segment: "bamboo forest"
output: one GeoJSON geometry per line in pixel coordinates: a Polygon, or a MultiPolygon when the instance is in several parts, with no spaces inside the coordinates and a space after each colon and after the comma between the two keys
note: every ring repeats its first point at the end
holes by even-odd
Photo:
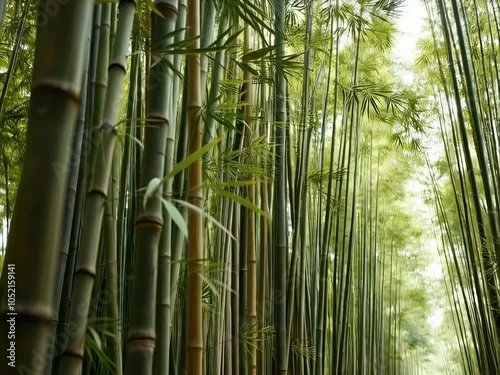
{"type": "Polygon", "coordinates": [[[500,375],[500,2],[493,0],[0,0],[0,374],[87,375],[246,375],[401,374],[414,375],[500,375]]]}

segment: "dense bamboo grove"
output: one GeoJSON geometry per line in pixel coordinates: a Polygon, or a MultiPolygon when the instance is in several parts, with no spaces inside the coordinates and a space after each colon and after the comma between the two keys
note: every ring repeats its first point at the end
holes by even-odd
{"type": "Polygon", "coordinates": [[[431,374],[496,374],[500,372],[500,214],[500,140],[498,130],[500,102],[500,8],[495,0],[422,0],[427,16],[413,66],[401,67],[393,61],[398,19],[405,11],[405,0],[300,0],[296,1],[154,0],[86,1],[80,0],[0,1],[0,184],[1,252],[0,309],[1,373],[48,374],[431,374]],[[401,76],[411,74],[411,84],[401,76]]]}

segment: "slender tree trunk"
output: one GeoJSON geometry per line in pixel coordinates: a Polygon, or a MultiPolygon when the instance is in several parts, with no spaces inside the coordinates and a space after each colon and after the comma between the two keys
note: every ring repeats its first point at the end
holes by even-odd
{"type": "Polygon", "coordinates": [[[285,157],[287,144],[286,133],[287,118],[286,113],[286,83],[283,64],[285,49],[284,41],[285,35],[285,3],[278,0],[275,11],[276,55],[275,79],[276,83],[275,96],[275,110],[274,119],[276,127],[276,166],[277,174],[275,184],[276,203],[274,218],[274,229],[276,237],[275,241],[275,279],[276,291],[273,297],[276,316],[276,372],[282,375],[287,373],[288,356],[287,339],[287,305],[286,296],[287,274],[287,255],[288,219],[286,197],[287,178],[285,157]]]}

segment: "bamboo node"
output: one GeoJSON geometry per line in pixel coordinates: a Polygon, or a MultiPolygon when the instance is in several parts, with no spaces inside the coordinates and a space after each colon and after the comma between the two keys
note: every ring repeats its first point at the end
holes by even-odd
{"type": "Polygon", "coordinates": [[[143,336],[141,337],[133,338],[129,338],[127,342],[129,350],[136,347],[148,347],[155,348],[156,341],[156,337],[152,336],[143,336]]]}
{"type": "Polygon", "coordinates": [[[135,224],[137,229],[138,228],[151,228],[157,231],[161,232],[161,231],[163,227],[163,220],[160,218],[152,216],[139,216],[136,220],[135,224]]]}

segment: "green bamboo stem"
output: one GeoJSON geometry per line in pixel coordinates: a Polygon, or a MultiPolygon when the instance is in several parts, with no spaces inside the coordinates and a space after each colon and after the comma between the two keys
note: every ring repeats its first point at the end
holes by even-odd
{"type": "MultiPolygon", "coordinates": [[[[155,355],[159,357],[155,366],[157,373],[168,373],[171,329],[171,318],[173,309],[171,303],[171,269],[172,247],[172,219],[168,212],[165,208],[163,211],[164,223],[159,246],[158,277],[157,318],[157,345],[155,355]]],[[[167,175],[171,170],[173,164],[175,143],[174,138],[174,127],[169,125],[166,147],[165,170],[163,175],[167,175]]],[[[167,201],[171,201],[173,190],[173,180],[169,179],[164,186],[164,196],[167,201]]]]}
{"type": "MultiPolygon", "coordinates": [[[[245,334],[248,334],[248,307],[247,303],[248,301],[248,255],[248,233],[249,229],[248,220],[250,210],[243,206],[240,209],[240,217],[238,224],[240,225],[238,242],[239,241],[238,247],[239,267],[238,271],[239,283],[239,293],[235,296],[238,301],[239,318],[238,321],[239,325],[236,334],[239,335],[239,361],[237,365],[239,368],[239,374],[245,374],[248,368],[248,364],[247,361],[248,357],[246,352],[248,348],[247,346],[245,334]]],[[[240,194],[244,196],[247,189],[245,188],[240,189],[240,194]]]]}
{"type": "Polygon", "coordinates": [[[104,220],[105,230],[104,256],[105,260],[106,304],[107,313],[106,315],[109,319],[109,331],[111,335],[107,339],[107,351],[114,368],[114,374],[121,375],[122,371],[121,331],[120,326],[118,302],[118,274],[117,251],[116,214],[117,210],[116,203],[118,196],[118,179],[120,167],[120,155],[119,148],[115,148],[113,162],[111,181],[109,188],[108,198],[106,204],[104,220]]]}
{"type": "MultiPolygon", "coordinates": [[[[171,302],[171,287],[170,289],[171,275],[172,241],[172,219],[168,211],[164,207],[163,211],[164,223],[160,240],[158,258],[158,285],[156,315],[157,346],[155,352],[155,373],[160,374],[167,374],[169,370],[169,360],[170,348],[172,307],[171,302]]],[[[175,146],[175,113],[172,108],[176,108],[177,98],[173,96],[168,99],[169,106],[167,116],[169,121],[168,125],[165,156],[164,175],[170,173],[173,165],[175,146]]],[[[166,18],[168,32],[173,31],[176,26],[178,7],[177,0],[168,4],[169,9],[166,18]]],[[[173,194],[173,179],[168,179],[163,186],[163,193],[164,199],[170,202],[173,194]]],[[[168,90],[172,91],[174,83],[173,71],[169,69],[164,78],[168,90]]],[[[173,56],[167,57],[172,65],[173,63],[173,56]]]]}
{"type": "Polygon", "coordinates": [[[276,234],[275,245],[275,285],[274,306],[276,317],[276,373],[283,375],[287,374],[287,367],[288,361],[287,354],[288,350],[287,345],[286,291],[287,275],[287,238],[288,228],[287,221],[286,186],[286,173],[285,152],[287,145],[285,129],[287,121],[286,104],[286,84],[282,58],[285,54],[284,38],[285,34],[285,6],[284,2],[277,1],[275,5],[274,26],[276,33],[275,41],[276,49],[276,65],[275,70],[276,74],[275,109],[274,118],[276,129],[276,166],[277,174],[275,184],[275,211],[273,216],[275,224],[274,229],[276,234]]]}
{"type": "MultiPolygon", "coordinates": [[[[39,27],[36,40],[32,92],[28,124],[27,149],[7,246],[6,263],[15,265],[16,288],[15,305],[16,317],[16,365],[18,370],[30,371],[34,374],[41,374],[50,358],[47,354],[53,333],[52,324],[56,313],[53,308],[54,291],[46,285],[55,285],[57,266],[57,252],[62,231],[65,197],[69,173],[70,147],[78,114],[86,43],[91,23],[92,1],[72,1],[60,6],[59,12],[49,19],[43,27],[39,27]],[[55,161],[64,167],[59,170],[54,168],[55,161]]],[[[9,310],[7,298],[2,298],[0,310],[3,318],[0,328],[3,337],[7,337],[9,310]]],[[[0,368],[7,369],[8,357],[4,355],[0,361],[0,368]]],[[[2,286],[2,297],[8,293],[6,278],[2,286]]],[[[2,340],[1,349],[7,353],[7,340],[2,340]]]]}
{"type": "MultiPolygon", "coordinates": [[[[206,101],[207,109],[207,114],[205,122],[205,128],[204,143],[206,144],[212,140],[214,131],[213,129],[215,120],[212,114],[216,109],[219,99],[219,83],[221,79],[224,66],[225,50],[221,49],[216,52],[212,70],[211,82],[209,95],[206,101]]],[[[218,31],[217,46],[220,47],[225,43],[227,36],[221,37],[227,30],[228,26],[228,13],[224,5],[218,24],[218,31]]]]}
{"type": "MultiPolygon", "coordinates": [[[[88,168],[88,157],[90,153],[91,143],[91,129],[92,111],[94,99],[94,92],[96,76],[96,69],[100,29],[102,5],[94,6],[94,17],[89,65],[89,83],[87,103],[85,114],[85,124],[81,151],[80,156],[80,168],[78,176],[77,188],[77,198],[74,209],[71,235],[68,252],[69,256],[67,261],[59,306],[59,315],[56,340],[55,341],[56,346],[54,355],[59,356],[64,348],[64,342],[68,325],[68,320],[74,270],[80,235],[80,225],[82,217],[88,168]]],[[[53,368],[57,368],[56,363],[53,368]]]]}
{"type": "MultiPolygon", "coordinates": [[[[203,2],[203,17],[200,22],[201,22],[201,29],[200,48],[206,48],[212,43],[215,23],[216,9],[215,5],[213,0],[207,0],[203,2]]],[[[201,79],[200,84],[202,99],[202,101],[205,101],[206,91],[206,85],[208,70],[209,62],[208,54],[201,54],[200,59],[201,79]]]]}
{"type": "MultiPolygon", "coordinates": [[[[488,243],[486,237],[484,222],[482,215],[482,209],[479,200],[479,193],[468,143],[468,138],[465,126],[465,122],[459,95],[459,89],[454,66],[450,63],[450,73],[452,81],[455,101],[458,109],[457,113],[459,129],[462,140],[463,149],[468,177],[471,186],[475,211],[476,219],[478,223],[478,228],[483,254],[488,252],[488,243]]],[[[441,1],[438,2],[440,16],[446,43],[447,53],[449,61],[453,62],[453,57],[451,49],[451,40],[448,28],[448,23],[443,5],[441,1]]],[[[496,282],[492,279],[493,275],[491,272],[486,272],[486,277],[489,277],[487,291],[489,295],[491,303],[495,306],[498,302],[498,296],[494,286],[496,282]]],[[[495,314],[495,322],[498,330],[498,314],[495,314]]],[[[483,325],[483,329],[487,331],[490,328],[483,325]]],[[[485,357],[486,363],[488,362],[487,357],[485,357]]],[[[487,201],[489,207],[491,202],[487,201]]],[[[488,350],[492,350],[491,345],[488,350]]],[[[491,225],[495,225],[493,221],[491,225]]]]}
{"type": "MultiPolygon", "coordinates": [[[[126,369],[127,374],[148,373],[153,373],[153,356],[156,343],[156,324],[155,320],[156,312],[158,253],[161,233],[163,225],[161,185],[144,205],[140,205],[136,221],[135,240],[136,255],[133,287],[131,296],[133,303],[129,322],[128,343],[126,369]]],[[[148,121],[145,131],[144,150],[141,169],[140,187],[146,188],[154,178],[161,179],[165,169],[165,155],[169,123],[168,93],[171,89],[171,79],[163,61],[164,49],[168,44],[169,40],[164,37],[174,29],[177,10],[177,2],[157,1],[156,6],[163,16],[152,13],[152,53],[157,59],[151,69],[149,86],[150,98],[148,116],[148,121]]]]}
{"type": "MultiPolygon", "coordinates": [[[[259,244],[258,263],[259,267],[258,272],[259,278],[259,282],[257,286],[257,312],[258,316],[257,320],[258,328],[263,329],[267,324],[267,309],[266,309],[268,297],[268,272],[269,228],[270,218],[261,214],[259,221],[259,244]]],[[[267,96],[266,83],[260,83],[260,108],[262,116],[259,126],[259,130],[260,134],[267,134],[268,123],[266,107],[267,96]]],[[[260,206],[262,211],[269,215],[268,188],[266,180],[263,180],[259,185],[258,193],[260,206]]],[[[263,342],[260,346],[257,355],[257,372],[262,374],[266,372],[268,362],[266,356],[267,343],[263,342]]],[[[265,176],[267,176],[268,170],[265,160],[260,160],[265,176]]]]}
{"type": "Polygon", "coordinates": [[[240,306],[239,302],[240,290],[240,280],[239,276],[240,264],[240,250],[239,246],[240,232],[241,227],[240,223],[241,215],[240,216],[241,206],[236,203],[233,211],[232,230],[231,232],[233,236],[232,244],[231,265],[231,287],[234,292],[231,296],[231,332],[232,336],[231,345],[231,350],[232,364],[231,371],[232,375],[238,375],[240,371],[240,329],[240,306]]]}
{"type": "Polygon", "coordinates": [[[132,207],[135,200],[134,187],[134,174],[135,170],[133,161],[136,159],[136,149],[137,145],[134,139],[136,135],[137,123],[137,114],[139,105],[138,100],[138,91],[140,87],[138,80],[140,59],[138,37],[134,36],[132,42],[132,51],[130,81],[127,104],[127,117],[123,153],[123,158],[121,163],[119,196],[118,201],[117,234],[118,263],[119,293],[119,299],[122,303],[121,312],[121,321],[127,321],[123,304],[127,300],[126,295],[126,282],[128,277],[127,266],[130,266],[131,261],[127,256],[127,249],[129,241],[131,241],[129,229],[133,224],[133,211],[132,207]]]}
{"type": "Polygon", "coordinates": [[[114,147],[117,137],[115,127],[118,121],[119,102],[122,87],[126,72],[126,58],[135,10],[135,2],[130,0],[121,0],[120,5],[120,17],[114,49],[109,68],[109,77],[104,108],[103,124],[99,127],[98,142],[92,152],[95,163],[94,172],[90,178],[83,219],[81,247],[77,258],[70,314],[70,323],[74,328],[74,332],[68,336],[68,342],[60,362],[58,372],[65,375],[80,372],[84,353],[84,341],[92,290],[95,278],[98,249],[104,211],[111,171],[114,147]]]}
{"type": "MultiPolygon", "coordinates": [[[[58,274],[55,288],[54,309],[56,313],[53,327],[55,340],[54,341],[53,358],[55,359],[62,349],[62,344],[58,339],[64,339],[64,335],[58,335],[60,306],[62,297],[64,282],[67,277],[72,274],[73,268],[73,262],[71,262],[68,272],[66,270],[69,259],[75,260],[75,254],[70,255],[70,251],[76,253],[76,248],[71,246],[71,239],[74,234],[79,228],[73,226],[75,222],[74,218],[81,215],[81,206],[77,202],[78,195],[82,194],[81,189],[78,189],[79,176],[84,173],[84,168],[81,168],[80,164],[82,160],[86,155],[82,151],[83,142],[86,131],[85,126],[88,90],[89,83],[88,76],[89,61],[87,61],[87,66],[83,78],[82,96],[79,116],[73,139],[72,153],[70,165],[70,170],[63,228],[58,266],[58,274]]],[[[50,361],[48,366],[47,373],[51,373],[53,361],[50,361]]]]}
{"type": "MultiPolygon", "coordinates": [[[[177,114],[179,107],[179,100],[175,100],[175,98],[181,97],[180,114],[178,118],[175,137],[177,140],[174,162],[182,160],[187,156],[187,126],[186,122],[187,116],[187,86],[183,84],[182,91],[182,95],[179,95],[180,87],[180,77],[175,73],[173,87],[173,95],[174,101],[172,109],[172,114],[177,114]]],[[[176,262],[179,260],[184,252],[186,243],[184,235],[176,227],[172,227],[172,262],[175,262],[171,265],[170,294],[170,300],[171,306],[175,306],[176,302],[178,281],[180,270],[180,263],[176,262]]],[[[177,32],[174,38],[174,43],[184,39],[187,14],[186,0],[179,0],[178,5],[178,13],[176,27],[177,32]]],[[[185,184],[186,175],[185,171],[182,171],[175,176],[173,189],[175,198],[179,199],[187,199],[185,184]]],[[[176,54],[174,57],[174,67],[177,71],[181,71],[181,56],[176,54]]],[[[183,205],[180,210],[184,219],[187,220],[187,208],[183,205]]],[[[184,77],[188,68],[184,65],[184,77]]],[[[172,320],[171,318],[170,325],[172,328],[172,320]]]]}
{"type": "MultiPolygon", "coordinates": [[[[302,89],[298,143],[297,147],[298,151],[295,163],[296,167],[294,196],[292,196],[294,201],[293,207],[295,207],[293,221],[295,224],[293,229],[292,250],[287,296],[288,325],[287,332],[287,347],[290,347],[291,339],[292,326],[295,322],[294,315],[296,289],[304,287],[305,265],[305,227],[305,211],[307,196],[307,188],[305,184],[306,174],[309,166],[311,133],[308,125],[309,115],[310,71],[311,55],[312,17],[312,2],[308,1],[306,4],[304,68],[303,72],[302,89]],[[299,285],[297,285],[297,278],[299,278],[299,285]],[[299,258],[299,266],[296,266],[299,258]]],[[[298,311],[297,330],[295,340],[299,345],[303,344],[304,323],[303,316],[304,311],[298,311]]],[[[300,357],[297,372],[303,374],[303,362],[300,357]]],[[[304,300],[301,300],[298,305],[303,305],[304,300]]],[[[301,294],[299,298],[305,295],[301,294]]]]}
{"type": "MultiPolygon", "coordinates": [[[[321,239],[320,279],[318,309],[315,346],[317,355],[315,359],[314,370],[315,375],[319,375],[323,373],[325,366],[323,357],[324,349],[326,321],[324,312],[326,304],[326,297],[328,294],[328,286],[327,282],[328,276],[328,258],[333,220],[332,210],[334,157],[336,129],[337,122],[336,117],[338,97],[339,53],[339,41],[340,37],[336,37],[336,43],[335,54],[336,58],[335,67],[335,78],[333,102],[333,124],[331,146],[330,152],[328,182],[326,199],[323,235],[321,239]]],[[[327,103],[329,98],[329,91],[330,85],[327,85],[323,106],[322,129],[322,151],[324,148],[324,141],[326,130],[327,103]]],[[[327,82],[330,82],[332,69],[333,39],[331,37],[329,49],[329,60],[328,67],[327,82]]],[[[330,28],[331,35],[333,35],[334,22],[332,17],[330,28]]],[[[320,164],[320,170],[323,170],[322,158],[320,164]]],[[[337,15],[336,21],[338,25],[339,19],[337,15]]],[[[323,188],[320,184],[320,194],[323,188]]],[[[336,5],[338,8],[338,0],[336,5]]]]}

